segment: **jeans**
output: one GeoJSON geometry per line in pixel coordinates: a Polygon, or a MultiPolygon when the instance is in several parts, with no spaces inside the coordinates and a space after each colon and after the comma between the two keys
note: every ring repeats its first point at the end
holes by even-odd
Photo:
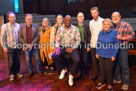
{"type": "Polygon", "coordinates": [[[41,69],[40,64],[41,66],[40,61],[38,53],[38,50],[36,49],[31,49],[33,50],[29,50],[25,51],[26,61],[29,68],[29,72],[31,73],[35,72],[33,70],[32,57],[32,52],[34,57],[34,58],[36,62],[37,71],[40,72],[41,72],[41,69]]]}
{"type": "Polygon", "coordinates": [[[128,49],[120,49],[118,54],[117,59],[115,63],[116,64],[115,67],[114,79],[118,81],[121,80],[121,73],[122,75],[122,80],[123,84],[125,84],[129,85],[130,84],[129,79],[129,70],[128,57],[129,54],[128,49]]]}
{"type": "Polygon", "coordinates": [[[20,58],[21,50],[19,49],[13,49],[9,48],[8,51],[8,65],[9,71],[9,75],[14,74],[15,75],[19,73],[20,69],[20,58]]]}
{"type": "MultiPolygon", "coordinates": [[[[58,71],[59,70],[60,71],[66,67],[64,63],[62,62],[64,61],[59,59],[63,57],[64,57],[65,53],[66,54],[68,53],[64,51],[67,49],[60,49],[60,54],[58,55],[57,56],[55,52],[52,56],[53,60],[56,65],[58,71]]],[[[69,53],[71,58],[72,58],[73,63],[72,64],[71,69],[70,67],[70,72],[73,76],[74,75],[77,69],[80,59],[79,55],[77,50],[76,49],[71,53],[69,53]]]]}

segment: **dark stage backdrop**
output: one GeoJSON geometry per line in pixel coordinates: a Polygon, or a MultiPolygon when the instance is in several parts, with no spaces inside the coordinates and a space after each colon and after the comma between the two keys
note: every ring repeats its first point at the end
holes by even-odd
{"type": "Polygon", "coordinates": [[[124,8],[130,10],[136,6],[135,0],[23,0],[24,6],[24,12],[26,13],[30,13],[47,14],[55,14],[55,15],[59,13],[63,14],[64,15],[68,14],[74,16],[80,11],[84,12],[86,16],[87,15],[91,13],[89,11],[91,7],[96,6],[100,9],[110,9],[114,8],[114,10],[119,10],[117,9],[124,8]]]}

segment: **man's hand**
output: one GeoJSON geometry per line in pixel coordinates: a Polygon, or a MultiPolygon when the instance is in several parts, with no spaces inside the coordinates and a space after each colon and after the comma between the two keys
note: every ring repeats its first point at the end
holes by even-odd
{"type": "Polygon", "coordinates": [[[114,61],[115,61],[115,57],[112,56],[111,60],[114,61]]]}
{"type": "Polygon", "coordinates": [[[117,35],[117,39],[120,39],[118,40],[122,39],[121,35],[117,35]]]}
{"type": "Polygon", "coordinates": [[[2,50],[6,53],[8,53],[8,49],[6,48],[2,50]]]}
{"type": "Polygon", "coordinates": [[[73,48],[69,48],[65,50],[67,51],[65,52],[72,53],[74,49],[73,48]]]}
{"type": "Polygon", "coordinates": [[[122,40],[127,40],[127,38],[125,37],[123,37],[122,40]]]}
{"type": "Polygon", "coordinates": [[[91,51],[90,50],[90,48],[87,48],[87,52],[91,51]]]}
{"type": "Polygon", "coordinates": [[[96,58],[99,59],[99,55],[96,55],[96,58]]]}
{"type": "Polygon", "coordinates": [[[33,45],[34,44],[28,44],[28,49],[32,49],[33,45]]]}
{"type": "Polygon", "coordinates": [[[60,48],[58,46],[54,51],[54,54],[55,52],[57,56],[58,55],[60,54],[60,48]]]}

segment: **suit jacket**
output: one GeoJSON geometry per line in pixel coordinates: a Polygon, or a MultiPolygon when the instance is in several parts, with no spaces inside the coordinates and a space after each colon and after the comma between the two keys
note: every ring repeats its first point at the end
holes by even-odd
{"type": "MultiPolygon", "coordinates": [[[[90,44],[91,37],[91,33],[89,28],[89,24],[84,23],[84,40],[85,44],[90,44]]],[[[78,23],[74,24],[74,25],[78,27],[78,23]]],[[[86,47],[91,47],[89,46],[88,46],[86,47]]]]}
{"type": "MultiPolygon", "coordinates": [[[[39,29],[38,25],[34,24],[32,24],[32,40],[31,38],[32,44],[37,44],[39,41],[39,29]]],[[[21,25],[19,33],[19,41],[23,44],[27,44],[27,40],[26,31],[26,24],[22,24],[24,25],[21,25]]]]}

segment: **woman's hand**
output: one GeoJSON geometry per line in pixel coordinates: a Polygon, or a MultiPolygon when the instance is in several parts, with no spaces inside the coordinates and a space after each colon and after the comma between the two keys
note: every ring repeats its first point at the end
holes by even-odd
{"type": "Polygon", "coordinates": [[[112,56],[111,60],[114,61],[115,61],[115,57],[112,56]]]}
{"type": "Polygon", "coordinates": [[[96,58],[99,59],[99,55],[96,55],[96,58]]]}

